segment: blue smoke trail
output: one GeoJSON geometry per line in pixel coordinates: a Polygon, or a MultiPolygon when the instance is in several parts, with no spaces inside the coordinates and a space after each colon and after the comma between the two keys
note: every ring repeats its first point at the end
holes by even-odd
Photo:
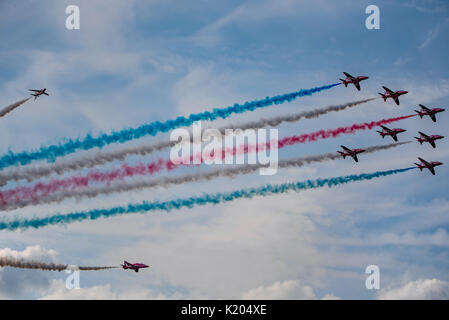
{"type": "Polygon", "coordinates": [[[65,214],[58,214],[43,218],[20,219],[4,222],[0,222],[0,230],[15,230],[20,229],[35,228],[35,229],[51,225],[66,224],[89,219],[94,220],[103,217],[110,217],[141,212],[162,211],[170,212],[168,211],[184,208],[192,208],[197,205],[216,204],[228,202],[242,198],[252,198],[255,196],[265,196],[275,194],[284,193],[291,190],[298,192],[302,190],[320,188],[324,186],[332,187],[351,182],[366,180],[370,180],[374,178],[382,177],[408,171],[417,167],[409,167],[409,168],[375,172],[356,175],[351,175],[324,179],[308,180],[304,182],[288,183],[276,185],[269,184],[258,188],[243,189],[226,193],[207,194],[200,196],[187,198],[183,198],[162,202],[157,201],[153,202],[143,202],[139,204],[129,204],[126,206],[121,206],[108,209],[96,209],[87,211],[65,214]]]}
{"type": "Polygon", "coordinates": [[[36,160],[47,160],[51,163],[57,158],[74,152],[78,150],[88,150],[96,147],[100,148],[112,143],[123,143],[130,140],[140,138],[146,135],[153,136],[160,132],[165,132],[177,128],[191,125],[197,121],[212,121],[220,118],[224,119],[234,114],[238,114],[270,106],[292,101],[299,97],[307,96],[334,87],[342,83],[335,83],[335,84],[301,90],[295,92],[254,101],[241,104],[236,104],[225,108],[215,109],[196,114],[192,114],[187,117],[180,116],[174,120],[168,120],[164,122],[156,121],[136,128],[126,129],[108,134],[103,134],[95,138],[89,134],[82,138],[73,140],[68,138],[60,144],[42,147],[38,151],[15,153],[10,152],[0,157],[0,169],[19,164],[24,165],[36,160]]]}

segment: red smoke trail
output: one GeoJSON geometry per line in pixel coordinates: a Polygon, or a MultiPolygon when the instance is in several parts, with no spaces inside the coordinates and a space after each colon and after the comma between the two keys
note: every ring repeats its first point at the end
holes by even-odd
{"type": "Polygon", "coordinates": [[[109,183],[117,179],[122,179],[136,175],[151,175],[160,171],[165,170],[169,171],[178,167],[169,160],[158,159],[158,161],[147,164],[138,164],[134,166],[131,166],[125,163],[119,169],[115,169],[108,172],[92,171],[83,176],[78,176],[62,179],[57,179],[53,180],[48,183],[44,183],[40,182],[31,187],[19,187],[5,191],[0,191],[0,205],[4,205],[13,201],[18,202],[22,199],[29,198],[35,200],[42,196],[44,196],[62,189],[73,189],[81,187],[87,187],[90,182],[98,182],[109,183]]]}
{"type": "Polygon", "coordinates": [[[358,131],[363,130],[370,130],[374,127],[391,123],[410,118],[416,115],[408,115],[394,118],[384,119],[377,121],[373,121],[368,123],[356,124],[350,126],[333,129],[322,130],[312,133],[295,136],[287,137],[283,139],[278,142],[278,147],[280,148],[294,144],[312,142],[316,141],[320,139],[335,138],[342,134],[353,134],[358,131]]]}
{"type": "MultiPolygon", "coordinates": [[[[115,169],[108,172],[92,171],[85,175],[53,180],[47,183],[40,182],[30,187],[23,186],[4,191],[0,191],[0,207],[12,202],[19,202],[23,199],[27,199],[38,200],[38,198],[63,189],[68,190],[82,187],[86,187],[92,182],[110,183],[115,180],[123,179],[137,175],[152,175],[163,170],[171,171],[180,166],[169,160],[160,159],[156,161],[146,164],[141,163],[134,166],[131,166],[125,163],[119,169],[115,169]]],[[[278,141],[278,148],[282,148],[288,146],[301,143],[313,142],[320,139],[335,138],[342,134],[353,134],[361,130],[370,130],[375,127],[395,122],[416,116],[416,114],[386,119],[333,129],[321,130],[311,133],[287,137],[278,141]]],[[[222,150],[221,158],[237,154],[263,151],[271,148],[270,142],[262,144],[252,145],[238,148],[222,150]]],[[[187,162],[184,163],[191,163],[194,157],[192,155],[187,162]]],[[[201,159],[200,155],[194,156],[201,159]]]]}

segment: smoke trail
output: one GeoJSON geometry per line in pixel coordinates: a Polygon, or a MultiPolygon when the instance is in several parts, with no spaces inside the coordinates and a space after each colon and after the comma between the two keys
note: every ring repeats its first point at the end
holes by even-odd
{"type": "MultiPolygon", "coordinates": [[[[67,269],[71,269],[72,266],[61,264],[48,263],[30,260],[26,260],[13,257],[0,257],[0,267],[10,267],[26,269],[35,269],[51,271],[62,271],[67,269]]],[[[93,271],[109,269],[118,268],[117,266],[76,266],[77,270],[89,271],[93,271]]]]}
{"type": "MultiPolygon", "coordinates": [[[[61,189],[87,187],[90,182],[104,182],[109,183],[115,180],[138,175],[151,175],[162,170],[171,171],[179,166],[170,160],[158,159],[160,160],[145,164],[139,164],[132,166],[125,164],[120,167],[122,168],[112,170],[108,172],[94,171],[90,172],[85,175],[53,180],[48,183],[38,183],[33,186],[21,186],[10,190],[0,191],[0,207],[12,201],[19,202],[28,198],[35,199],[46,196],[61,189]]],[[[387,124],[416,116],[416,115],[404,116],[363,123],[334,129],[320,130],[316,132],[299,135],[289,136],[278,141],[278,149],[288,146],[300,143],[313,142],[319,139],[335,138],[342,134],[353,134],[359,130],[370,130],[376,126],[387,124]]],[[[242,153],[262,151],[271,148],[270,143],[265,143],[252,146],[244,146],[242,153]]],[[[227,156],[235,155],[237,152],[236,148],[222,150],[221,158],[223,159],[227,156]]],[[[193,155],[188,163],[192,163],[193,155]]],[[[201,160],[201,153],[199,157],[201,160]]]]}
{"type": "MultiPolygon", "coordinates": [[[[0,209],[5,210],[12,210],[34,204],[40,204],[56,202],[60,202],[68,198],[80,198],[84,197],[93,198],[99,195],[105,195],[118,192],[127,192],[133,190],[138,190],[157,187],[167,187],[170,185],[176,185],[193,182],[206,181],[220,177],[232,177],[253,172],[261,168],[266,168],[268,165],[254,164],[249,164],[223,169],[221,168],[198,173],[172,177],[165,177],[152,180],[136,181],[120,183],[109,186],[89,188],[75,191],[71,190],[65,190],[62,192],[39,197],[17,199],[19,201],[3,204],[0,209]]],[[[340,154],[336,153],[328,153],[279,161],[278,168],[296,167],[300,167],[310,163],[327,161],[341,158],[340,154]]],[[[365,149],[365,153],[371,153],[396,147],[405,144],[412,142],[408,141],[406,142],[394,143],[383,145],[372,146],[365,149]]]]}
{"type": "Polygon", "coordinates": [[[28,98],[21,100],[6,107],[0,110],[0,117],[2,117],[4,116],[13,110],[17,108],[29,100],[32,97],[28,97],[28,98]]]}
{"type": "Polygon", "coordinates": [[[148,135],[153,136],[161,132],[166,132],[173,129],[190,125],[197,121],[212,121],[220,118],[224,119],[234,114],[238,114],[270,106],[292,101],[300,97],[311,95],[318,92],[329,89],[342,83],[335,84],[312,88],[313,89],[302,89],[295,92],[253,101],[242,104],[235,104],[226,108],[219,109],[215,109],[196,114],[192,114],[187,117],[180,116],[174,120],[170,120],[163,122],[157,121],[134,128],[117,131],[107,134],[103,134],[95,138],[88,134],[84,138],[74,139],[68,139],[58,145],[54,145],[43,147],[36,151],[15,153],[11,152],[0,157],[0,169],[19,164],[24,165],[36,160],[41,160],[45,159],[52,162],[57,158],[81,150],[88,150],[96,147],[101,148],[108,144],[117,143],[122,143],[148,135]]]}
{"type": "Polygon", "coordinates": [[[224,133],[224,129],[241,129],[241,130],[262,128],[265,127],[274,127],[282,123],[287,122],[287,123],[296,122],[302,119],[309,119],[316,118],[322,115],[332,112],[337,112],[342,111],[348,108],[351,108],[370,101],[377,99],[376,97],[367,99],[351,102],[345,104],[337,105],[333,105],[323,108],[291,114],[292,115],[279,116],[247,123],[240,125],[228,126],[225,128],[221,128],[220,131],[224,133]]]}
{"type": "Polygon", "coordinates": [[[359,124],[355,124],[351,126],[341,127],[336,129],[320,130],[316,132],[305,134],[289,137],[279,140],[278,144],[278,148],[281,148],[285,146],[300,143],[313,142],[319,139],[335,138],[342,134],[353,134],[357,131],[364,130],[370,130],[377,126],[384,125],[406,119],[416,116],[416,114],[410,115],[392,118],[384,119],[377,121],[368,122],[359,124]]]}
{"type": "MultiPolygon", "coordinates": [[[[84,168],[90,168],[116,160],[123,160],[129,155],[147,155],[175,145],[179,142],[165,141],[161,141],[154,144],[123,148],[116,150],[106,152],[100,151],[86,155],[77,159],[60,159],[51,164],[44,164],[33,167],[20,167],[12,168],[5,172],[0,172],[0,186],[4,185],[9,181],[14,180],[16,181],[24,179],[30,182],[35,179],[49,175],[53,173],[61,174],[66,171],[84,168]]],[[[276,126],[284,122],[293,122],[298,121],[304,118],[308,119],[317,117],[332,112],[337,112],[349,108],[357,106],[375,99],[375,98],[361,100],[338,105],[334,105],[309,111],[301,112],[279,117],[269,118],[232,127],[234,128],[238,127],[243,129],[241,130],[262,128],[268,126],[276,126]]],[[[217,129],[224,135],[226,127],[217,129]]]]}
{"type": "Polygon", "coordinates": [[[206,194],[195,197],[183,198],[162,202],[158,201],[150,202],[144,202],[137,204],[129,204],[125,206],[121,206],[108,209],[97,209],[66,214],[58,214],[43,218],[20,219],[2,222],[0,222],[0,230],[8,230],[12,231],[18,229],[39,228],[51,225],[74,223],[89,219],[94,220],[104,217],[104,218],[142,212],[165,211],[178,210],[184,208],[192,208],[199,205],[214,204],[214,205],[228,202],[243,198],[250,199],[256,196],[265,196],[293,191],[299,192],[303,190],[320,188],[326,186],[331,187],[353,182],[367,180],[392,175],[414,169],[417,167],[409,167],[409,168],[375,172],[355,175],[351,175],[325,179],[309,180],[303,182],[289,183],[274,185],[269,184],[258,188],[243,189],[225,193],[206,194]]]}

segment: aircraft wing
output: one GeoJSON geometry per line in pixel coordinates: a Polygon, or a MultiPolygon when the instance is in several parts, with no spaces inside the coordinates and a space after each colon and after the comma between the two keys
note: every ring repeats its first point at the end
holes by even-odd
{"type": "Polygon", "coordinates": [[[423,109],[421,110],[430,111],[430,109],[425,106],[421,104],[418,105],[423,109]]]}
{"type": "Polygon", "coordinates": [[[360,91],[361,87],[360,89],[360,85],[359,82],[358,82],[354,83],[354,84],[358,91],[360,91]]]}
{"type": "Polygon", "coordinates": [[[348,73],[347,72],[343,72],[345,76],[349,77],[350,78],[352,79],[355,78],[348,73]]]}
{"type": "Polygon", "coordinates": [[[429,163],[425,160],[419,157],[417,158],[423,163],[427,165],[429,165],[429,163]]]}
{"type": "Polygon", "coordinates": [[[341,144],[341,148],[342,148],[346,151],[351,152],[352,150],[342,145],[341,144]]]}
{"type": "Polygon", "coordinates": [[[38,92],[42,91],[41,90],[29,89],[29,91],[38,92]]]}
{"type": "Polygon", "coordinates": [[[436,148],[435,141],[434,140],[430,140],[429,142],[433,148],[436,148]]]}
{"type": "Polygon", "coordinates": [[[435,114],[431,114],[430,117],[434,123],[435,121],[436,123],[436,118],[435,114]]]}
{"type": "Polygon", "coordinates": [[[356,162],[358,162],[358,158],[357,155],[354,155],[353,158],[355,161],[356,162]]]}
{"type": "Polygon", "coordinates": [[[429,137],[427,135],[423,133],[418,131],[418,132],[422,137],[427,138],[429,137]]]}
{"type": "Polygon", "coordinates": [[[396,104],[396,105],[400,105],[399,98],[397,97],[395,97],[394,100],[396,104]]]}
{"type": "Polygon", "coordinates": [[[432,174],[435,175],[435,171],[433,167],[430,167],[429,169],[432,174]]]}
{"type": "Polygon", "coordinates": [[[393,134],[392,137],[395,142],[399,141],[398,140],[398,139],[396,134],[393,134]]]}
{"type": "Polygon", "coordinates": [[[382,125],[380,125],[381,127],[382,128],[387,131],[390,132],[391,132],[391,129],[388,128],[382,125]]]}
{"type": "Polygon", "coordinates": [[[393,93],[393,91],[388,88],[384,86],[383,85],[383,89],[388,92],[391,93],[393,93]]]}

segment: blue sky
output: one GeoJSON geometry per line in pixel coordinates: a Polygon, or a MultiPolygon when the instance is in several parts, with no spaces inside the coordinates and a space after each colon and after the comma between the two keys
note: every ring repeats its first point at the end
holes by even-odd
{"type": "MultiPolygon", "coordinates": [[[[294,102],[217,121],[218,126],[376,96],[382,85],[411,92],[401,98],[401,106],[377,100],[351,110],[278,127],[280,137],[298,133],[409,114],[421,103],[433,107],[447,108],[449,95],[448,52],[449,7],[446,1],[431,0],[401,1],[295,1],[291,0],[227,1],[56,1],[1,1],[0,6],[0,94],[4,106],[26,97],[28,88],[47,87],[51,95],[27,104],[0,119],[0,152],[28,150],[60,141],[65,137],[73,138],[130,127],[245,101],[336,82],[342,71],[370,76],[359,91],[341,86],[294,102]],[[77,3],[81,14],[81,30],[65,29],[65,7],[77,3]],[[367,30],[365,9],[370,3],[380,7],[380,30],[367,30]]],[[[64,288],[65,274],[7,269],[0,270],[0,298],[6,298],[200,298],[321,298],[325,297],[356,298],[402,297],[411,292],[438,292],[442,298],[449,292],[449,231],[447,166],[440,166],[435,177],[417,170],[396,176],[334,188],[255,199],[164,214],[159,213],[100,220],[19,232],[0,232],[0,251],[9,248],[23,257],[41,257],[63,263],[84,265],[117,264],[125,260],[148,262],[153,268],[137,274],[116,270],[81,275],[81,290],[74,292],[64,288]],[[381,272],[381,292],[365,289],[365,267],[371,264],[379,265],[381,272]]],[[[228,191],[239,187],[407,167],[419,156],[448,162],[447,140],[439,140],[436,149],[414,143],[374,154],[361,155],[359,164],[342,160],[294,169],[281,170],[274,176],[253,175],[161,189],[125,193],[79,201],[68,200],[58,204],[35,206],[1,214],[7,216],[45,216],[53,213],[112,206],[145,200],[161,200],[213,191],[228,191]]],[[[373,130],[352,135],[284,149],[279,154],[283,158],[333,151],[341,144],[360,148],[384,142],[373,130]]],[[[412,118],[397,124],[408,130],[401,138],[411,140],[417,130],[449,136],[446,113],[441,113],[436,124],[427,119],[412,118]]],[[[129,143],[136,144],[168,139],[168,133],[145,139],[129,143]]],[[[158,156],[167,156],[169,151],[147,157],[130,157],[129,162],[148,161],[158,156]]]]}

